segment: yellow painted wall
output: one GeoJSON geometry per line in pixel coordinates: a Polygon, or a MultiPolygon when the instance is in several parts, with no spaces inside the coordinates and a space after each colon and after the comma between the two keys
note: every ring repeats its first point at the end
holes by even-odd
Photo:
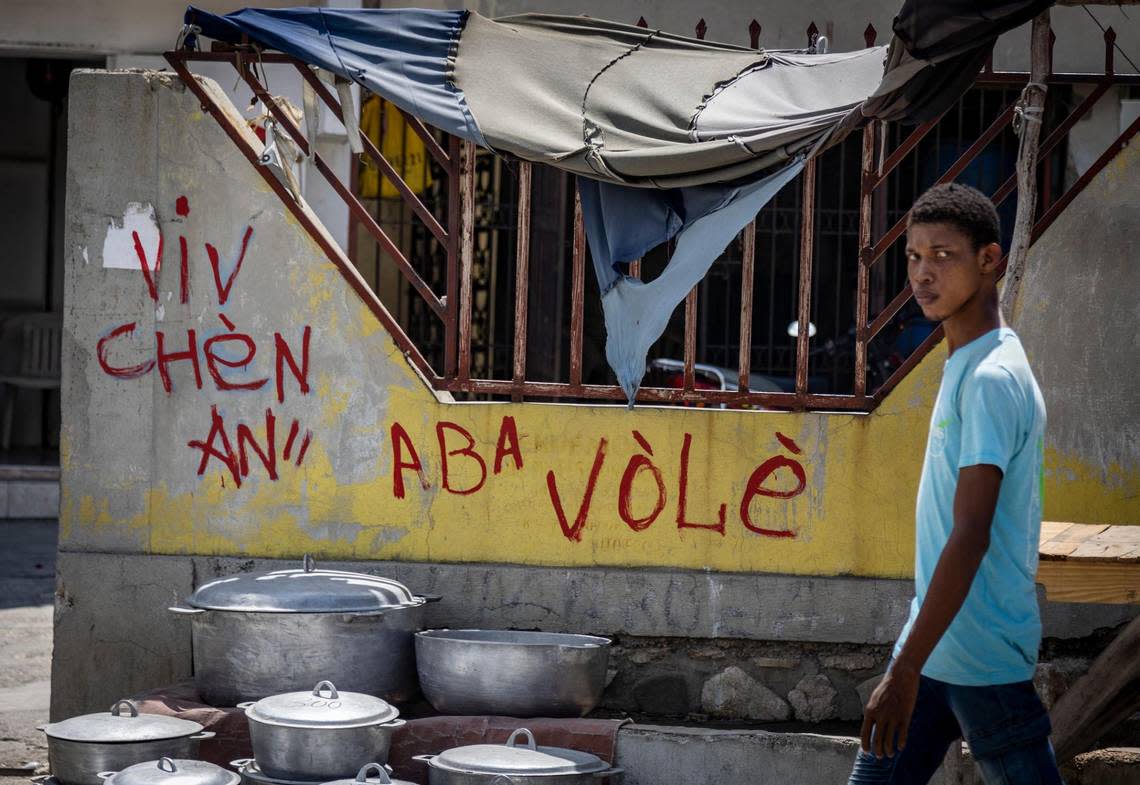
{"type": "MultiPolygon", "coordinates": [[[[184,235],[195,249],[209,236],[223,249],[253,226],[248,256],[223,304],[199,252],[191,256],[192,289],[188,305],[178,303],[177,264],[164,265],[152,303],[139,273],[74,263],[69,269],[68,333],[74,348],[66,361],[61,548],[175,554],[233,555],[454,562],[502,562],[573,567],[630,566],[829,575],[904,577],[912,573],[914,499],[929,418],[945,353],[940,346],[870,415],[541,404],[457,404],[441,402],[414,372],[373,315],[247,164],[232,160],[224,167],[227,186],[206,196],[188,164],[163,178],[156,208],[169,249],[184,235]],[[154,332],[164,330],[183,347],[189,327],[204,336],[223,332],[221,313],[259,347],[248,378],[271,379],[261,390],[220,390],[205,371],[198,387],[186,362],[170,364],[171,392],[165,391],[155,371],[131,379],[115,378],[100,369],[96,345],[117,325],[138,319],[138,333],[117,339],[107,356],[120,367],[154,356],[154,332]],[[282,401],[274,393],[274,332],[296,350],[305,324],[313,330],[307,395],[287,372],[282,401]],[[238,422],[264,445],[267,408],[275,417],[276,481],[249,450],[244,473],[219,457],[238,453],[238,422]],[[402,427],[422,464],[425,487],[414,469],[395,471],[394,425],[402,427]],[[450,422],[470,434],[487,474],[478,490],[466,493],[483,475],[460,430],[445,426],[449,488],[444,488],[439,423],[450,422]],[[681,456],[689,435],[685,518],[679,517],[681,456]],[[184,222],[171,220],[176,196],[189,192],[191,209],[184,222]],[[576,526],[588,478],[597,462],[597,478],[587,511],[576,526]],[[299,430],[288,461],[283,459],[288,428],[296,420],[299,430]],[[223,434],[210,436],[212,406],[224,420],[223,434]],[[566,520],[559,521],[548,476],[553,475],[566,520]],[[511,418],[518,437],[516,458],[504,419],[511,418]],[[624,517],[620,488],[630,469],[624,517]],[[662,508],[652,522],[640,523],[660,500],[662,508]],[[297,460],[304,433],[312,434],[302,460],[297,460]],[[710,528],[723,504],[723,531],[710,528]],[[644,454],[644,469],[631,471],[631,461],[644,454]]],[[[1140,520],[1140,468],[1099,467],[1052,448],[1047,455],[1046,516],[1124,524],[1140,520]]],[[[190,122],[168,155],[194,156],[207,145],[228,145],[212,123],[190,122]]],[[[102,243],[107,214],[123,212],[118,202],[79,214],[76,246],[102,243]]],[[[196,104],[183,96],[177,108],[200,120],[196,104]]]]}

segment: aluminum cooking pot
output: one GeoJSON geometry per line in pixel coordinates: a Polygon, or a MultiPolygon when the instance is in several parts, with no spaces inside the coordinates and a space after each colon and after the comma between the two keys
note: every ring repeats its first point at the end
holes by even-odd
{"type": "Polygon", "coordinates": [[[305,556],[302,568],[221,578],[199,587],[182,606],[169,610],[191,616],[196,687],[205,703],[227,707],[281,693],[306,689],[321,679],[331,679],[341,687],[394,701],[410,700],[417,692],[413,634],[421,628],[424,604],[440,598],[416,596],[398,581],[361,573],[318,569],[310,556],[305,556]]]}
{"type": "MultiPolygon", "coordinates": [[[[275,779],[264,774],[257,765],[253,757],[231,761],[230,765],[236,769],[242,777],[242,785],[333,785],[333,783],[275,779]]],[[[419,785],[411,782],[391,778],[391,768],[385,765],[373,763],[365,765],[356,776],[363,785],[382,785],[382,783],[392,783],[392,785],[419,785]],[[366,776],[375,765],[387,779],[382,780],[380,773],[373,777],[366,776]]],[[[341,779],[333,782],[355,785],[358,780],[341,779]]]]}
{"type": "Polygon", "coordinates": [[[416,634],[416,656],[421,688],[425,696],[435,709],[443,713],[465,715],[499,715],[517,717],[580,717],[597,707],[604,691],[610,645],[610,639],[586,635],[488,630],[432,630],[416,634]]]}
{"type": "Polygon", "coordinates": [[[429,785],[596,785],[600,779],[621,774],[623,769],[611,766],[592,754],[565,748],[537,746],[530,729],[520,728],[512,733],[504,745],[486,744],[464,746],[450,749],[436,755],[420,755],[413,758],[429,765],[429,785]],[[520,736],[524,738],[524,744],[517,743],[520,736]]]}
{"type": "Polygon", "coordinates": [[[387,768],[377,763],[369,763],[361,768],[354,779],[342,779],[326,783],[322,785],[418,785],[404,780],[392,779],[387,768]]]}
{"type": "Polygon", "coordinates": [[[132,702],[124,699],[116,702],[109,711],[78,716],[38,727],[48,736],[49,767],[55,778],[66,785],[103,785],[97,772],[122,770],[134,764],[166,757],[187,759],[196,757],[199,741],[213,737],[215,733],[203,731],[203,726],[191,721],[162,715],[140,714],[132,702]]]}
{"type": "Polygon", "coordinates": [[[175,759],[164,757],[159,760],[136,764],[117,772],[100,772],[98,776],[109,785],[239,785],[241,779],[239,775],[208,762],[195,760],[175,759]]]}
{"type": "Polygon", "coordinates": [[[309,691],[282,694],[239,705],[245,711],[249,724],[252,749],[259,771],[275,779],[321,781],[351,777],[365,764],[374,761],[386,762],[394,729],[404,725],[397,709],[381,699],[363,693],[339,692],[330,681],[322,681],[309,691]]]}

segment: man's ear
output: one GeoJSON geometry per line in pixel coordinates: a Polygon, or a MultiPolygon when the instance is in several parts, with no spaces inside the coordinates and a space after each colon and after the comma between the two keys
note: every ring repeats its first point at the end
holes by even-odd
{"type": "Polygon", "coordinates": [[[1001,246],[997,243],[990,243],[981,247],[978,251],[978,259],[980,271],[984,274],[994,274],[1002,257],[1002,251],[1001,246]]]}

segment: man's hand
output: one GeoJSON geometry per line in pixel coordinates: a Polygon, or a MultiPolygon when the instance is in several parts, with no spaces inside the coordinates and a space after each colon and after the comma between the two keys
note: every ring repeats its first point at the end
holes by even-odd
{"type": "Polygon", "coordinates": [[[919,685],[919,671],[904,664],[896,661],[874,690],[865,708],[861,736],[861,748],[879,758],[884,756],[891,757],[905,747],[910,722],[916,703],[919,685]]]}

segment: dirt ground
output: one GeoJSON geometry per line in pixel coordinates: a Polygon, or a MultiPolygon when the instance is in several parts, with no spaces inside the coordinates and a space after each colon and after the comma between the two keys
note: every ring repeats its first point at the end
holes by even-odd
{"type": "Polygon", "coordinates": [[[35,727],[48,721],[50,698],[50,674],[57,526],[55,521],[0,521],[0,785],[24,785],[31,773],[46,770],[47,752],[43,735],[35,727]]]}

